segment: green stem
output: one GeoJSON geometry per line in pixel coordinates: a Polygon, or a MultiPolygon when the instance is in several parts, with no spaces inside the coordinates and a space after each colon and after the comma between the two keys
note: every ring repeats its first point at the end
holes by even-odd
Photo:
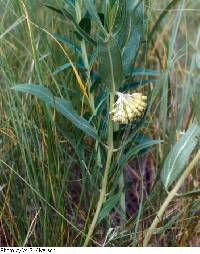
{"type": "Polygon", "coordinates": [[[149,245],[148,244],[152,236],[152,235],[158,224],[161,220],[164,213],[169,204],[176,195],[180,187],[181,187],[185,180],[191,172],[194,167],[198,162],[200,159],[200,150],[199,150],[193,159],[184,172],[179,179],[174,187],[169,193],[167,197],[162,205],[150,227],[148,230],[143,242],[143,246],[145,247],[149,245]]]}
{"type": "MultiPolygon", "coordinates": [[[[102,187],[99,198],[97,206],[96,211],[89,229],[86,239],[84,243],[84,246],[87,246],[89,242],[95,228],[95,226],[97,222],[99,214],[106,197],[106,192],[108,179],[109,171],[113,153],[113,125],[112,120],[110,115],[109,117],[108,136],[108,143],[107,158],[105,170],[102,182],[102,187]]],[[[110,94],[110,107],[109,105],[110,110],[112,110],[114,103],[114,95],[112,94],[110,94]]]]}
{"type": "MultiPolygon", "coordinates": [[[[84,65],[85,69],[86,67],[87,72],[86,72],[88,79],[87,83],[87,87],[89,98],[90,107],[91,107],[93,115],[96,116],[96,112],[94,100],[94,94],[89,90],[91,90],[92,82],[90,76],[90,69],[87,52],[86,44],[84,38],[81,42],[81,46],[82,58],[84,65]]],[[[77,21],[80,22],[81,20],[81,11],[82,1],[80,0],[75,2],[76,10],[77,21]]],[[[95,148],[97,152],[97,164],[100,168],[102,167],[101,162],[101,152],[99,147],[99,143],[100,142],[96,141],[95,148]]]]}

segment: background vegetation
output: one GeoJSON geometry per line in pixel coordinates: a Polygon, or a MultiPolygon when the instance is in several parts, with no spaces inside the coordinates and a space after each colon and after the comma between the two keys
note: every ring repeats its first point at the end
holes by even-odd
{"type": "MultiPolygon", "coordinates": [[[[73,20],[45,6],[53,6],[60,10],[83,1],[42,0],[32,1],[0,0],[0,187],[0,246],[83,246],[96,210],[102,183],[107,155],[105,147],[108,129],[106,119],[108,113],[103,106],[107,103],[104,94],[109,77],[108,73],[102,79],[102,71],[98,71],[99,60],[92,54],[95,47],[83,36],[74,32],[73,20]],[[28,94],[21,94],[10,88],[17,84],[41,84],[50,90],[55,95],[70,101],[78,115],[88,120],[92,118],[92,126],[96,128],[105,145],[100,145],[93,139],[94,135],[80,130],[81,126],[79,122],[75,125],[39,99],[28,94]],[[89,104],[88,106],[81,83],[78,77],[89,86],[89,104]],[[91,114],[90,107],[93,109],[99,107],[99,113],[97,117],[91,114]],[[71,60],[75,65],[75,69],[71,68],[71,60]]],[[[123,65],[126,76],[122,92],[129,88],[144,92],[148,97],[148,108],[144,118],[132,125],[122,126],[115,126],[114,139],[115,147],[119,147],[123,144],[119,153],[113,157],[108,178],[106,199],[99,215],[89,245],[94,246],[143,246],[143,239],[173,184],[180,180],[180,175],[197,153],[199,145],[195,135],[186,141],[189,131],[199,133],[199,128],[196,122],[195,114],[199,117],[198,99],[199,95],[199,70],[200,66],[199,47],[200,33],[199,18],[200,0],[156,1],[133,1],[136,5],[141,2],[143,7],[142,22],[133,19],[135,34],[140,37],[137,44],[137,36],[126,50],[127,54],[123,65]],[[173,167],[170,163],[175,161],[172,155],[180,153],[179,161],[173,167]],[[132,69],[126,71],[126,64],[130,57],[132,69]],[[169,173],[168,168],[175,170],[169,173]]],[[[189,173],[180,190],[182,194],[176,196],[165,209],[162,219],[154,230],[149,245],[154,246],[199,246],[199,206],[199,166],[197,162],[189,173]]],[[[83,20],[81,26],[90,39],[96,40],[100,34],[98,20],[90,8],[90,15],[83,20]]],[[[81,21],[81,10],[75,5],[77,24],[81,21]]],[[[102,13],[102,5],[105,1],[95,1],[97,10],[102,13]]],[[[119,62],[115,51],[112,56],[114,65],[119,62]]],[[[108,25],[112,23],[111,9],[106,21],[108,25]]],[[[105,61],[107,54],[102,48],[101,55],[105,61]]]]}

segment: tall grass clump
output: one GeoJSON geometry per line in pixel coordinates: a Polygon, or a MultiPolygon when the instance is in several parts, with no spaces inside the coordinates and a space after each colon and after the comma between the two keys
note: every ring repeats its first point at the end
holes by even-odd
{"type": "Polygon", "coordinates": [[[198,1],[173,0],[155,4],[156,1],[134,0],[107,0],[103,1],[81,0],[34,1],[14,0],[7,2],[0,0],[1,19],[0,34],[1,113],[0,140],[2,145],[0,161],[1,197],[0,233],[1,245],[8,246],[194,246],[198,245],[199,175],[198,168],[200,159],[199,140],[200,129],[199,86],[199,45],[200,29],[194,13],[198,1]]]}

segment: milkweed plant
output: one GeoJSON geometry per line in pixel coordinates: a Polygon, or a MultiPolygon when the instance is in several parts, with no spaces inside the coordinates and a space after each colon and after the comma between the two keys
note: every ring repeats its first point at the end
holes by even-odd
{"type": "MultiPolygon", "coordinates": [[[[159,70],[147,69],[145,65],[145,50],[149,45],[146,36],[147,26],[147,18],[145,12],[144,1],[114,0],[99,1],[85,0],[64,0],[58,6],[46,5],[50,12],[52,11],[62,19],[70,30],[70,34],[75,37],[76,44],[57,31],[51,33],[42,28],[42,31],[62,50],[65,64],[56,68],[54,75],[68,72],[72,73],[76,80],[73,88],[79,90],[81,107],[81,112],[78,112],[76,106],[70,96],[57,97],[45,84],[19,84],[14,87],[15,90],[31,94],[42,100],[47,106],[52,108],[62,115],[75,128],[77,135],[81,136],[83,147],[85,138],[91,140],[93,157],[92,161],[84,161],[86,170],[90,167],[91,181],[96,181],[100,189],[96,191],[97,204],[92,206],[93,218],[88,223],[83,246],[87,246],[94,234],[99,222],[104,219],[115,206],[120,204],[121,221],[126,215],[126,208],[125,199],[126,183],[124,177],[124,168],[129,161],[146,152],[154,145],[160,144],[161,140],[154,140],[144,135],[143,130],[148,123],[149,114],[152,103],[152,88],[149,84],[159,80],[159,70]],[[109,207],[107,201],[115,197],[115,201],[109,207]],[[149,78],[156,75],[156,79],[149,78]]],[[[34,24],[30,21],[25,4],[23,8],[31,36],[34,24]]],[[[194,139],[199,130],[198,126],[193,126],[194,139]]],[[[162,175],[165,180],[165,172],[169,176],[166,169],[162,175]]],[[[36,63],[38,57],[33,53],[36,63]]]]}

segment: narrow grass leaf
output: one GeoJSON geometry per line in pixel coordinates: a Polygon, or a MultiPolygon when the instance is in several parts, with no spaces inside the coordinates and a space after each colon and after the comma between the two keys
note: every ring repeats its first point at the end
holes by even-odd
{"type": "Polygon", "coordinates": [[[169,45],[168,54],[167,68],[165,72],[163,73],[162,86],[162,91],[160,109],[160,121],[162,124],[163,129],[163,133],[165,133],[167,129],[166,127],[167,125],[167,117],[169,106],[168,108],[169,100],[169,95],[168,97],[169,91],[169,75],[172,68],[175,62],[174,54],[174,50],[176,46],[176,42],[178,34],[179,26],[180,28],[180,23],[183,13],[185,1],[183,0],[179,6],[179,10],[174,20],[172,32],[169,41],[170,41],[169,45]]]}
{"type": "Polygon", "coordinates": [[[181,1],[182,0],[172,0],[166,7],[160,15],[159,17],[155,23],[151,31],[148,36],[148,40],[150,40],[154,37],[153,36],[155,33],[159,28],[163,20],[168,13],[168,11],[174,7],[177,3],[181,1]]]}
{"type": "Polygon", "coordinates": [[[185,197],[189,198],[193,197],[193,198],[197,197],[198,198],[200,194],[200,189],[196,190],[193,190],[189,192],[178,195],[181,197],[185,197]]]}
{"type": "Polygon", "coordinates": [[[19,18],[10,26],[1,34],[0,35],[0,39],[2,39],[5,35],[9,33],[13,30],[16,29],[17,26],[22,23],[25,19],[25,18],[26,17],[22,16],[19,18]]]}

